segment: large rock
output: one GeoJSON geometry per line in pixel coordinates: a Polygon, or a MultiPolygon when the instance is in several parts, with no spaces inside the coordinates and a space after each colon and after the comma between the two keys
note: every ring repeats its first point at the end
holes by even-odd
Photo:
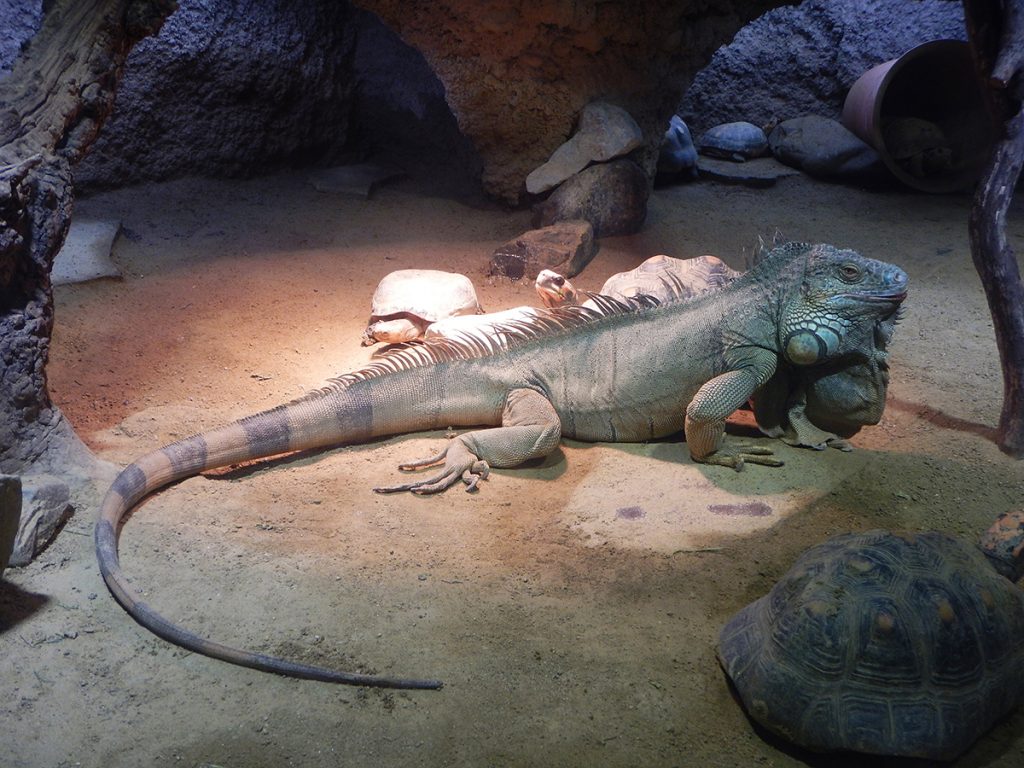
{"type": "Polygon", "coordinates": [[[630,152],[643,144],[643,135],[635,120],[624,109],[604,102],[595,102],[584,106],[577,131],[571,139],[556,149],[549,160],[529,174],[526,179],[526,190],[532,194],[538,194],[553,188],[594,162],[605,162],[630,152]]]}
{"type": "Polygon", "coordinates": [[[129,55],[113,112],[89,155],[77,167],[75,181],[81,187],[110,187],[189,174],[212,176],[250,175],[314,159],[339,157],[347,139],[353,87],[352,62],[355,43],[350,5],[329,0],[289,3],[282,0],[181,0],[177,11],[171,15],[156,36],[142,40],[129,55]]]}
{"type": "Polygon", "coordinates": [[[493,254],[489,268],[489,274],[506,276],[513,279],[527,278],[533,280],[542,269],[551,269],[569,277],[576,275],[586,266],[596,253],[593,229],[589,222],[581,220],[570,220],[526,232],[500,246],[493,254]]]}
{"type": "Polygon", "coordinates": [[[710,63],[695,77],[678,110],[696,136],[716,124],[745,119],[760,126],[810,113],[839,118],[848,88],[870,67],[898,56],[918,44],[940,38],[966,39],[961,3],[951,0],[807,0],[799,5],[773,9],[739,31],[731,43],[717,50],[710,63]]]}
{"type": "Polygon", "coordinates": [[[8,565],[14,546],[19,526],[22,497],[21,482],[19,477],[8,475],[0,475],[0,578],[8,565]]]}
{"type": "MultiPolygon", "coordinates": [[[[75,181],[85,187],[111,187],[190,174],[225,176],[257,174],[305,163],[338,164],[348,151],[384,150],[445,173],[432,173],[431,180],[448,185],[454,173],[513,205],[525,192],[525,177],[567,140],[584,105],[602,99],[619,104],[634,117],[645,139],[635,158],[650,177],[664,130],[693,74],[747,21],[783,0],[721,0],[710,13],[705,4],[672,0],[594,0],[509,3],[499,0],[354,0],[360,11],[344,0],[182,0],[157,37],[144,41],[131,52],[113,116],[107,122],[93,153],[80,162],[75,181]]],[[[19,0],[18,9],[0,2],[0,29],[14,31],[7,44],[8,57],[33,30],[41,0],[19,0]],[[20,21],[22,4],[30,10],[27,24],[20,21]]]]}
{"type": "Polygon", "coordinates": [[[809,115],[784,121],[773,130],[769,137],[769,143],[772,153],[778,160],[812,175],[827,178],[848,178],[852,180],[884,177],[886,172],[878,153],[835,120],[820,116],[809,115]]]}
{"type": "Polygon", "coordinates": [[[474,145],[461,131],[446,100],[445,88],[420,52],[406,43],[375,14],[359,9],[353,9],[356,42],[352,75],[354,82],[352,113],[350,117],[348,144],[412,173],[429,177],[434,185],[457,194],[470,188],[479,194],[481,162],[474,145]]]}
{"type": "Polygon", "coordinates": [[[0,79],[10,69],[25,43],[38,31],[42,16],[42,0],[20,0],[16,2],[0,2],[0,28],[3,32],[0,36],[0,79]]]}
{"type": "Polygon", "coordinates": [[[448,103],[461,129],[478,150],[482,164],[482,185],[489,194],[514,204],[525,191],[525,178],[569,138],[582,106],[600,98],[616,103],[630,113],[643,131],[645,144],[638,157],[644,172],[653,178],[658,149],[670,116],[676,111],[686,84],[716,48],[728,40],[745,22],[781,0],[720,0],[710,12],[707,3],[653,0],[638,3],[627,0],[546,0],[531,3],[490,0],[354,0],[357,5],[378,14],[403,40],[420,50],[444,86],[448,103]]]}
{"type": "Polygon", "coordinates": [[[595,237],[630,234],[639,230],[646,216],[649,187],[647,177],[638,165],[629,160],[620,159],[590,167],[569,179],[555,190],[548,199],[534,206],[533,226],[544,226],[571,219],[588,220],[593,227],[595,237]]]}

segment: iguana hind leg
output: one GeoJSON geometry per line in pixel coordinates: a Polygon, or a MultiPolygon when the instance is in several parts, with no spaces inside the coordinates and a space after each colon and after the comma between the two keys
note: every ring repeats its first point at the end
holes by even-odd
{"type": "Polygon", "coordinates": [[[446,448],[434,456],[401,465],[401,470],[411,470],[443,463],[441,471],[425,480],[373,489],[380,493],[407,491],[418,494],[434,494],[445,490],[461,480],[467,485],[467,491],[476,491],[479,481],[486,478],[490,467],[513,467],[531,459],[545,456],[555,449],[560,441],[561,429],[560,421],[550,401],[537,391],[530,389],[516,389],[509,393],[502,416],[502,427],[471,431],[452,439],[446,448]]]}

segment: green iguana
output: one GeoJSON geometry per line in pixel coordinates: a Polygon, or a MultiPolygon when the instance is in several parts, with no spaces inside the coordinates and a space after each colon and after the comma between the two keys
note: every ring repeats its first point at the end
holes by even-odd
{"type": "MultiPolygon", "coordinates": [[[[865,425],[878,423],[883,412],[888,382],[887,345],[898,319],[895,308],[891,315],[880,320],[874,328],[860,323],[844,335],[841,353],[821,365],[797,366],[781,363],[773,376],[752,397],[750,403],[760,430],[789,444],[822,450],[828,447],[849,451],[853,447],[845,440],[865,425]]],[[[659,303],[687,301],[704,292],[724,288],[744,273],[730,268],[718,258],[710,255],[681,259],[658,255],[646,260],[633,270],[613,275],[599,291],[600,295],[623,300],[642,294],[656,298],[659,303]]],[[[545,307],[581,305],[597,307],[592,293],[578,290],[567,278],[550,270],[540,270],[534,286],[545,307]]],[[[773,247],[782,245],[781,236],[777,231],[770,245],[761,237],[754,255],[754,263],[773,247]]]]}
{"type": "Polygon", "coordinates": [[[769,448],[736,446],[724,441],[725,419],[772,377],[780,365],[814,366],[846,353],[847,338],[857,344],[905,299],[908,278],[901,268],[826,245],[789,244],[772,250],[760,263],[726,288],[682,302],[661,305],[641,297],[627,304],[603,298],[597,311],[580,307],[544,310],[531,320],[513,323],[495,335],[467,335],[459,341],[441,339],[396,351],[295,401],[160,448],[136,460],[119,474],[102,503],[95,534],[99,568],[111,592],[134,619],[161,637],[190,650],[241,665],[292,676],[342,683],[407,688],[437,688],[439,681],[380,677],[330,670],[236,649],[199,637],[173,624],[146,605],[120,569],[117,541],[122,520],[133,507],[158,488],[207,470],[280,454],[370,440],[382,436],[460,426],[491,426],[458,435],[433,457],[401,466],[409,470],[441,464],[441,471],[422,480],[375,489],[382,492],[436,493],[462,481],[473,491],[492,467],[512,467],[554,451],[562,436],[587,441],[643,441],[684,431],[692,460],[742,469],[745,462],[781,466],[769,448]]]}

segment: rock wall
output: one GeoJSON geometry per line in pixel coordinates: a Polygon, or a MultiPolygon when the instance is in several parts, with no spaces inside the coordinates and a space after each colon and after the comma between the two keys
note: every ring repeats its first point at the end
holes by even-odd
{"type": "Polygon", "coordinates": [[[573,2],[511,0],[356,0],[357,5],[380,16],[402,39],[420,51],[444,85],[447,101],[463,133],[471,140],[482,160],[482,183],[487,192],[512,204],[521,199],[525,177],[571,136],[575,122],[584,104],[601,97],[628,110],[640,124],[648,143],[644,168],[652,177],[658,144],[693,74],[746,21],[779,2],[768,0],[734,0],[712,3],[695,0],[580,0],[573,2]]]}
{"type": "Polygon", "coordinates": [[[938,38],[966,39],[962,6],[955,0],[807,0],[798,6],[773,9],[743,28],[729,45],[717,50],[710,63],[694,79],[678,111],[696,136],[714,125],[740,120],[761,124],[814,114],[838,119],[848,89],[864,71],[877,64],[895,58],[916,45],[938,38]]]}
{"type": "Polygon", "coordinates": [[[190,174],[217,176],[247,175],[339,153],[347,139],[352,83],[350,64],[355,42],[347,3],[320,0],[298,3],[287,0],[183,0],[156,37],[142,41],[130,54],[113,113],[90,154],[76,169],[77,187],[109,187],[190,174]]]}
{"type": "Polygon", "coordinates": [[[479,190],[481,162],[473,144],[462,133],[447,103],[443,86],[420,52],[406,44],[373,13],[354,8],[352,22],[355,30],[356,46],[352,65],[354,86],[349,142],[354,150],[378,157],[385,157],[414,173],[423,174],[454,191],[479,190]]]}
{"type": "MultiPolygon", "coordinates": [[[[223,176],[251,174],[307,162],[330,163],[351,149],[391,152],[406,162],[428,161],[480,182],[487,193],[514,204],[523,197],[525,177],[571,135],[583,105],[599,98],[616,103],[634,115],[644,132],[646,147],[638,160],[652,176],[657,145],[693,74],[745,22],[780,0],[641,0],[580,0],[576,2],[512,0],[361,0],[359,11],[343,0],[183,0],[157,37],[140,43],[129,58],[115,110],[93,151],[76,169],[79,188],[110,187],[189,174],[223,176]]],[[[0,4],[0,22],[15,32],[1,54],[9,58],[37,23],[41,0],[12,0],[9,9],[0,4]]]]}
{"type": "Polygon", "coordinates": [[[9,71],[20,52],[23,44],[33,36],[39,28],[42,15],[42,0],[0,0],[0,30],[4,30],[0,36],[0,80],[9,71]]]}

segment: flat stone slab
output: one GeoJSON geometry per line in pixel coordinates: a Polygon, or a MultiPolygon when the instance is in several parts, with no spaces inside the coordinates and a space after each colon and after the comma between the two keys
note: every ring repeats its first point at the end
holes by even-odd
{"type": "Polygon", "coordinates": [[[372,163],[361,163],[320,170],[312,173],[308,177],[312,185],[318,192],[345,195],[364,199],[368,199],[379,185],[405,176],[403,171],[372,163]]]}
{"type": "Polygon", "coordinates": [[[698,156],[697,167],[701,178],[707,178],[715,181],[761,188],[774,185],[778,179],[797,175],[801,172],[770,157],[765,157],[739,162],[713,158],[705,156],[698,156]]]}
{"type": "Polygon", "coordinates": [[[97,220],[73,218],[64,244],[56,256],[51,273],[51,281],[56,285],[78,283],[101,278],[122,278],[122,273],[111,257],[113,245],[121,230],[121,222],[116,220],[97,220]]]}

